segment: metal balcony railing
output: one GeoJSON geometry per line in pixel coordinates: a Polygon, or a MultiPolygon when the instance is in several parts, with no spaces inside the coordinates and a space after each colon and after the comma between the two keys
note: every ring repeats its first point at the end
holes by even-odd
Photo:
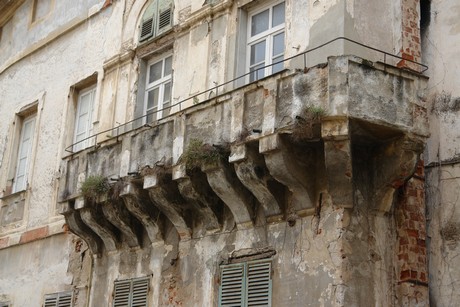
{"type": "MultiPolygon", "coordinates": [[[[387,66],[387,57],[411,63],[418,67],[420,71],[411,71],[421,74],[427,70],[428,66],[410,59],[405,58],[361,43],[345,37],[338,37],[320,45],[293,56],[260,68],[255,71],[251,71],[226,82],[222,83],[177,102],[166,107],[153,112],[149,112],[139,117],[110,129],[99,132],[69,146],[65,149],[67,152],[74,153],[74,148],[78,148],[81,150],[97,146],[108,139],[117,138],[130,131],[145,126],[152,126],[152,123],[145,123],[147,118],[167,110],[169,114],[162,119],[171,116],[183,110],[183,105],[188,102],[192,101],[194,105],[202,103],[209,99],[219,96],[219,90],[230,84],[235,83],[241,80],[245,81],[251,75],[255,74],[255,80],[249,83],[257,82],[259,79],[259,71],[265,71],[265,69],[284,62],[299,58],[303,59],[303,67],[307,68],[307,54],[320,49],[337,41],[346,41],[368,50],[371,50],[383,55],[383,63],[387,66]],[[208,98],[199,102],[199,97],[206,95],[208,98]],[[77,146],[80,144],[91,144],[91,146],[77,146]],[[98,137],[102,138],[104,136],[106,137],[100,142],[98,142],[98,137]],[[178,109],[173,113],[170,112],[174,108],[178,109]]],[[[246,82],[244,85],[250,84],[246,82]]],[[[224,94],[225,92],[220,93],[224,94]]]]}

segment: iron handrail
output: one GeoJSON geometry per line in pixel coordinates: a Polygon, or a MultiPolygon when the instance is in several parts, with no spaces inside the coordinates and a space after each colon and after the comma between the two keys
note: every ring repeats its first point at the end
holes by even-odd
{"type": "Polygon", "coordinates": [[[141,116],[112,128],[100,132],[74,143],[64,149],[71,154],[75,152],[71,149],[81,143],[88,142],[92,139],[95,139],[95,144],[81,149],[81,150],[98,145],[97,140],[98,136],[116,131],[117,142],[118,141],[118,137],[135,129],[151,125],[147,123],[131,129],[125,130],[127,126],[136,122],[143,120],[149,116],[153,115],[166,110],[170,110],[178,105],[179,110],[167,116],[171,116],[182,111],[182,104],[188,101],[194,101],[194,104],[200,104],[208,100],[208,99],[201,102],[195,103],[199,96],[215,91],[215,95],[213,98],[217,97],[219,88],[223,87],[229,84],[240,80],[252,74],[256,74],[255,82],[259,80],[258,72],[264,70],[269,67],[303,56],[304,68],[306,68],[306,56],[307,54],[322,48],[336,41],[341,40],[347,41],[370,50],[378,52],[384,55],[384,63],[386,67],[386,58],[387,56],[412,63],[422,68],[420,72],[414,72],[421,74],[425,72],[428,68],[428,66],[424,64],[375,48],[345,37],[338,37],[303,52],[277,62],[258,68],[257,70],[248,72],[235,78],[198,93],[194,95],[181,100],[164,108],[155,111],[149,112],[141,116]]]}

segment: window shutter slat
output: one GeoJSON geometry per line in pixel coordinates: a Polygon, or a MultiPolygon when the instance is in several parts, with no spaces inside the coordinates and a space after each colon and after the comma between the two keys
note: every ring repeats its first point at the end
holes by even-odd
{"type": "Polygon", "coordinates": [[[165,10],[160,12],[159,16],[158,29],[158,33],[165,31],[171,27],[172,23],[172,11],[170,7],[165,10]]]}
{"type": "Polygon", "coordinates": [[[262,263],[249,263],[247,275],[248,275],[247,294],[247,306],[271,306],[271,262],[264,262],[262,263]]]}
{"type": "Polygon", "coordinates": [[[226,306],[243,306],[243,297],[244,269],[244,264],[227,266],[221,268],[221,281],[219,301],[219,306],[225,307],[226,306]]]}
{"type": "Polygon", "coordinates": [[[142,22],[141,29],[140,39],[138,40],[142,41],[147,39],[153,36],[154,24],[154,22],[153,17],[142,22]]]}
{"type": "Polygon", "coordinates": [[[115,307],[146,307],[147,305],[149,286],[149,278],[140,278],[140,279],[117,281],[115,283],[115,289],[113,305],[115,307]]]}

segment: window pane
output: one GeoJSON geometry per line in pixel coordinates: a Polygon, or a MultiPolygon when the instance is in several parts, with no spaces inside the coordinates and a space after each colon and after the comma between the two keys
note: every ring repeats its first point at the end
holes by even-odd
{"type": "Polygon", "coordinates": [[[266,10],[253,16],[251,22],[251,36],[257,35],[258,34],[269,29],[269,11],[268,9],[266,10]]]}
{"type": "Polygon", "coordinates": [[[250,73],[250,82],[260,79],[264,77],[264,69],[262,68],[264,65],[265,64],[261,64],[250,68],[251,75],[250,73]]]}
{"type": "Polygon", "coordinates": [[[167,58],[166,57],[165,62],[164,75],[162,76],[166,76],[171,75],[172,67],[172,56],[171,56],[167,58]]]}
{"type": "Polygon", "coordinates": [[[272,56],[276,56],[284,53],[284,32],[278,34],[273,37],[273,49],[272,56]]]}
{"type": "Polygon", "coordinates": [[[265,61],[266,42],[265,40],[263,41],[258,43],[251,46],[250,63],[250,65],[258,64],[265,61]]]}
{"type": "Polygon", "coordinates": [[[164,90],[163,103],[163,107],[166,103],[170,102],[171,96],[171,82],[169,82],[164,85],[164,90]]]}
{"type": "Polygon", "coordinates": [[[148,92],[147,110],[145,111],[148,111],[152,109],[157,107],[158,105],[159,92],[159,88],[156,88],[148,92]]]}
{"type": "MultiPolygon", "coordinates": [[[[281,71],[283,68],[284,67],[283,62],[276,64],[272,66],[272,73],[275,73],[281,71]]],[[[283,55],[280,56],[273,59],[273,63],[279,62],[283,60],[283,55]]]]}
{"type": "Polygon", "coordinates": [[[273,27],[284,23],[285,17],[285,3],[283,2],[273,7],[272,26],[273,27]]]}
{"type": "Polygon", "coordinates": [[[154,64],[150,66],[149,79],[149,83],[155,82],[155,81],[159,80],[162,76],[161,77],[162,69],[162,61],[159,62],[154,64]]]}

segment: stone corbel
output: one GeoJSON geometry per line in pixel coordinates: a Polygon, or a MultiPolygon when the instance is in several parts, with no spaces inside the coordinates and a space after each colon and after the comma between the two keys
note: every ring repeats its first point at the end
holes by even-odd
{"type": "Polygon", "coordinates": [[[124,202],[126,207],[132,215],[138,219],[146,230],[149,239],[152,244],[162,243],[162,237],[160,219],[160,213],[151,202],[147,192],[141,189],[131,182],[126,182],[120,194],[120,195],[124,202]]]}
{"type": "Polygon", "coordinates": [[[70,231],[82,239],[86,242],[92,254],[97,255],[101,254],[103,242],[81,219],[79,211],[73,209],[73,205],[69,201],[62,203],[62,205],[60,213],[64,215],[66,223],[70,231]]]}
{"type": "Polygon", "coordinates": [[[273,134],[261,138],[259,144],[259,152],[264,155],[266,165],[271,175],[279,182],[285,185],[293,195],[288,202],[286,212],[288,216],[308,211],[315,206],[316,192],[316,172],[312,169],[307,169],[299,163],[288,146],[279,134],[273,134]]]}
{"type": "Polygon", "coordinates": [[[175,227],[181,239],[182,240],[191,238],[192,230],[187,224],[184,218],[185,214],[185,203],[177,203],[177,198],[181,196],[178,190],[176,193],[170,191],[172,187],[167,185],[172,185],[176,184],[170,179],[168,180],[163,177],[170,175],[151,174],[144,177],[144,183],[143,188],[148,190],[151,200],[156,206],[171,222],[175,227]]]}
{"type": "Polygon", "coordinates": [[[281,221],[283,216],[282,208],[270,191],[268,187],[268,180],[271,176],[266,168],[263,156],[259,155],[256,149],[251,149],[247,144],[233,145],[229,161],[235,165],[236,174],[245,187],[252,192],[262,206],[268,222],[281,221]]]}
{"type": "Polygon", "coordinates": [[[120,201],[112,200],[101,204],[102,210],[105,216],[109,221],[112,224],[116,227],[123,233],[127,243],[129,247],[136,247],[141,246],[142,243],[140,230],[141,228],[138,221],[133,218],[125,207],[121,200],[120,201]]]}
{"type": "Polygon", "coordinates": [[[107,251],[113,251],[117,250],[120,246],[120,240],[119,231],[112,224],[107,221],[102,212],[102,204],[98,203],[94,203],[90,204],[86,201],[79,201],[78,204],[80,214],[82,221],[98,235],[102,240],[107,251]]]}
{"type": "Polygon", "coordinates": [[[374,202],[378,211],[385,212],[389,212],[393,203],[395,192],[414,174],[420,155],[423,150],[423,143],[418,140],[405,137],[386,144],[383,147],[375,158],[375,169],[373,190],[374,202]]]}
{"type": "Polygon", "coordinates": [[[173,174],[173,179],[177,182],[179,191],[183,198],[192,206],[194,210],[198,211],[205,228],[207,232],[215,232],[222,229],[217,216],[212,209],[215,202],[211,198],[211,193],[213,194],[207,183],[203,185],[203,181],[193,177],[193,175],[187,175],[185,164],[179,164],[174,167],[173,174]]]}
{"type": "Polygon", "coordinates": [[[246,229],[252,227],[254,214],[253,209],[253,205],[250,193],[245,188],[238,179],[234,172],[231,170],[229,165],[225,164],[221,161],[217,162],[219,163],[204,165],[201,167],[202,171],[206,174],[208,182],[214,192],[226,205],[232,213],[238,229],[246,229]]]}

